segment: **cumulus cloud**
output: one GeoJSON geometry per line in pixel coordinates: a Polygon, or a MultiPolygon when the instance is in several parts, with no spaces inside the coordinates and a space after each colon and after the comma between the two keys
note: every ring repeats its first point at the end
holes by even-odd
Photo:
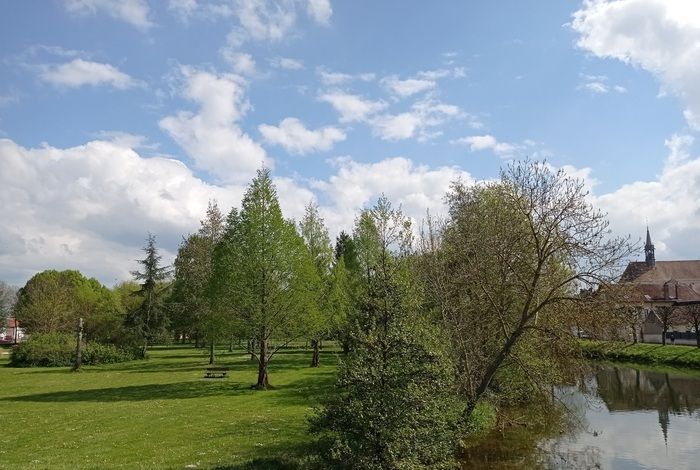
{"type": "Polygon", "coordinates": [[[579,35],[578,46],[598,57],[615,59],[641,68],[651,73],[660,81],[662,88],[679,96],[685,105],[684,117],[693,128],[700,129],[700,45],[700,10],[695,2],[683,0],[587,0],[581,9],[574,13],[571,26],[579,35]]]}
{"type": "Polygon", "coordinates": [[[263,148],[249,136],[241,130],[237,124],[250,109],[250,105],[246,97],[246,83],[240,76],[232,74],[217,74],[189,67],[181,67],[179,72],[181,76],[181,93],[183,97],[195,103],[198,107],[198,112],[182,111],[162,119],[159,124],[185,151],[193,160],[197,168],[203,169],[216,177],[219,181],[228,182],[248,180],[263,163],[271,167],[273,162],[268,159],[263,148]]]}
{"type": "Polygon", "coordinates": [[[45,81],[53,85],[61,87],[77,88],[88,85],[92,86],[107,85],[119,89],[126,89],[135,86],[137,83],[132,77],[111,65],[97,62],[88,61],[78,58],[66,63],[55,65],[49,65],[41,66],[40,78],[45,81]]]}
{"type": "Polygon", "coordinates": [[[666,141],[666,145],[669,150],[661,175],[646,181],[639,181],[624,185],[611,193],[599,195],[594,198],[594,203],[608,213],[612,229],[618,234],[630,234],[635,238],[643,235],[646,221],[649,224],[657,251],[657,259],[697,259],[698,255],[697,247],[700,246],[700,158],[692,158],[689,150],[694,138],[687,135],[675,135],[666,141]]]}
{"type": "Polygon", "coordinates": [[[395,157],[372,163],[361,163],[346,157],[335,160],[337,172],[327,180],[315,180],[311,186],[322,192],[328,204],[321,206],[321,212],[333,233],[337,233],[342,229],[349,231],[359,210],[373,204],[380,195],[384,194],[397,206],[401,206],[405,214],[410,216],[417,225],[425,216],[428,209],[435,214],[444,213],[444,204],[443,197],[452,182],[459,179],[468,184],[474,181],[469,173],[458,168],[449,166],[434,168],[424,165],[418,165],[403,157],[395,157]]]}
{"type": "Polygon", "coordinates": [[[21,284],[35,272],[51,268],[75,268],[111,284],[115,280],[127,279],[148,230],[156,234],[167,258],[171,259],[181,236],[196,228],[210,198],[216,198],[226,208],[240,200],[243,188],[234,186],[222,187],[212,186],[195,177],[181,162],[164,157],[143,158],[123,141],[93,141],[80,146],[63,149],[48,146],[25,148],[8,139],[0,139],[0,161],[4,170],[0,173],[0,252],[0,277],[21,284]]]}
{"type": "Polygon", "coordinates": [[[64,6],[68,12],[81,15],[94,15],[98,13],[104,13],[114,18],[125,22],[143,30],[150,28],[153,24],[149,19],[150,9],[146,0],[64,0],[64,6]]]}
{"type": "Polygon", "coordinates": [[[307,7],[307,11],[310,17],[315,20],[318,24],[328,25],[330,21],[330,17],[332,16],[332,8],[329,0],[308,0],[307,7]]]}
{"type": "Polygon", "coordinates": [[[371,116],[381,111],[387,107],[387,103],[381,100],[377,101],[368,100],[358,95],[338,90],[333,90],[320,94],[318,100],[329,103],[340,115],[340,122],[366,121],[371,116]]]}
{"type": "Polygon", "coordinates": [[[366,73],[354,74],[356,75],[334,71],[330,71],[324,67],[316,67],[316,73],[320,78],[322,83],[327,86],[336,86],[346,84],[356,80],[367,82],[374,80],[376,77],[374,73],[366,73]]]}
{"type": "Polygon", "coordinates": [[[345,140],[346,136],[345,132],[338,128],[330,126],[321,128],[314,130],[307,129],[301,121],[295,118],[285,118],[280,122],[279,126],[275,126],[264,124],[259,126],[259,130],[268,143],[281,146],[289,152],[293,154],[306,154],[312,152],[327,151],[331,149],[335,143],[345,140]]]}
{"type": "Polygon", "coordinates": [[[382,84],[393,93],[401,97],[405,97],[430,90],[434,89],[437,85],[435,81],[426,79],[409,78],[403,80],[394,75],[382,79],[382,84]]]}
{"type": "Polygon", "coordinates": [[[230,48],[225,47],[220,51],[223,57],[230,65],[236,73],[249,76],[254,75],[256,71],[256,63],[251,54],[247,53],[238,52],[230,48]]]}
{"type": "Polygon", "coordinates": [[[442,134],[437,128],[448,121],[465,115],[458,106],[443,103],[430,98],[426,98],[416,102],[411,107],[409,111],[396,114],[384,114],[378,115],[369,120],[374,134],[385,140],[402,140],[416,137],[421,142],[442,134]]]}
{"type": "Polygon", "coordinates": [[[516,151],[520,149],[520,146],[515,144],[499,141],[493,136],[489,134],[477,135],[469,136],[454,140],[452,143],[459,144],[468,145],[472,152],[483,151],[488,150],[501,157],[508,157],[513,155],[516,151]]]}

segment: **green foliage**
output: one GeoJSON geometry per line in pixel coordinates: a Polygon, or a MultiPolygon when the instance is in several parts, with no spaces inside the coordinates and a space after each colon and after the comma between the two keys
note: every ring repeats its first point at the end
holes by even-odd
{"type": "Polygon", "coordinates": [[[139,290],[133,294],[141,301],[135,310],[128,312],[126,325],[134,330],[137,336],[141,338],[143,349],[143,357],[147,355],[148,343],[162,333],[167,323],[164,306],[165,290],[162,283],[169,278],[170,272],[167,267],[161,265],[162,256],[158,252],[154,235],[148,234],[146,246],[142,249],[145,253],[145,258],[136,261],[141,265],[142,269],[131,272],[136,281],[141,281],[139,290]]]}
{"type": "Polygon", "coordinates": [[[591,359],[644,364],[663,365],[700,369],[700,349],[695,347],[679,345],[667,345],[640,343],[634,344],[619,342],[580,340],[581,347],[585,356],[591,359]]]}
{"type": "Polygon", "coordinates": [[[411,228],[400,211],[393,210],[386,198],[381,198],[374,209],[362,213],[358,221],[355,234],[360,262],[365,272],[361,297],[356,304],[361,307],[352,315],[351,350],[340,366],[338,385],[342,392],[311,419],[311,431],[318,435],[318,457],[328,467],[362,469],[448,468],[453,466],[459,419],[462,409],[453,389],[453,369],[435,328],[420,315],[420,288],[413,278],[410,266],[411,228]]]}
{"type": "Polygon", "coordinates": [[[75,337],[69,334],[53,332],[54,333],[40,333],[34,334],[27,340],[14,346],[12,350],[10,361],[10,365],[14,367],[52,367],[69,366],[73,364],[73,359],[75,351],[76,343],[75,337]]]}
{"type": "MultiPolygon", "coordinates": [[[[9,364],[13,367],[55,367],[72,366],[75,360],[76,339],[74,335],[63,333],[37,333],[13,347],[9,364]]],[[[95,342],[89,342],[84,345],[82,353],[82,364],[87,365],[92,365],[114,363],[128,361],[139,358],[140,351],[119,348],[111,344],[102,344],[95,342]]]]}
{"type": "Polygon", "coordinates": [[[284,220],[269,171],[265,169],[260,171],[247,190],[243,199],[240,213],[234,211],[229,215],[224,235],[215,252],[212,285],[212,308],[231,313],[245,332],[259,346],[256,355],[260,368],[259,387],[267,387],[267,364],[279,348],[293,339],[308,333],[310,324],[318,307],[316,295],[319,283],[314,263],[293,222],[284,220]],[[276,341],[276,345],[270,346],[271,341],[276,341]]]}
{"type": "Polygon", "coordinates": [[[71,332],[75,330],[78,318],[83,317],[85,325],[85,337],[90,340],[106,342],[114,340],[118,334],[124,317],[124,312],[118,296],[94,279],[85,278],[80,272],[72,270],[61,271],[47,270],[33,276],[19,292],[16,315],[29,334],[57,332],[71,332]]]}

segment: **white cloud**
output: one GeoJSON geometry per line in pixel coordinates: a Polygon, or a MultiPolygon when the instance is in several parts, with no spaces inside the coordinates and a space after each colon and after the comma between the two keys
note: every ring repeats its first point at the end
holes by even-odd
{"type": "Polygon", "coordinates": [[[325,127],[314,130],[307,129],[302,122],[295,118],[285,118],[280,122],[279,126],[275,126],[264,124],[258,127],[265,140],[271,144],[281,146],[291,153],[296,154],[306,154],[312,152],[327,151],[331,149],[335,143],[345,140],[346,136],[345,132],[335,127],[325,127]]]}
{"type": "Polygon", "coordinates": [[[327,86],[336,86],[346,84],[353,81],[358,80],[366,82],[373,81],[377,76],[373,73],[362,73],[354,75],[346,73],[329,71],[324,67],[317,67],[316,72],[319,76],[323,84],[327,86]]]}
{"type": "Polygon", "coordinates": [[[231,48],[225,47],[220,50],[223,57],[231,66],[234,71],[240,74],[250,76],[256,74],[256,63],[251,54],[247,53],[237,52],[231,48]]]}
{"type": "Polygon", "coordinates": [[[67,11],[74,14],[87,15],[93,15],[99,12],[103,12],[114,18],[125,22],[143,30],[150,28],[154,24],[149,20],[150,10],[146,0],[64,0],[64,5],[67,11]]]}
{"type": "Polygon", "coordinates": [[[459,107],[427,98],[414,103],[409,111],[396,114],[384,114],[375,116],[369,120],[373,133],[385,140],[402,140],[415,137],[420,141],[427,140],[441,134],[441,131],[435,129],[452,119],[459,118],[465,115],[459,107]]]}
{"type": "Polygon", "coordinates": [[[388,105],[383,101],[376,101],[368,100],[358,95],[348,93],[338,90],[333,90],[320,95],[318,100],[329,103],[340,115],[340,122],[365,121],[371,116],[385,109],[388,105]]]}
{"type": "Polygon", "coordinates": [[[162,119],[160,125],[185,151],[194,161],[197,167],[207,171],[220,181],[231,182],[248,180],[263,163],[272,166],[273,162],[267,158],[264,149],[238,127],[237,123],[250,110],[250,105],[246,98],[246,85],[242,78],[233,74],[216,74],[183,66],[180,70],[182,82],[182,96],[200,106],[197,113],[182,111],[162,119]]]}
{"type": "Polygon", "coordinates": [[[332,13],[332,8],[329,0],[308,0],[307,6],[307,10],[310,17],[320,24],[327,25],[329,24],[332,13]]]}
{"type": "Polygon", "coordinates": [[[279,41],[286,37],[293,29],[296,22],[296,9],[293,1],[287,0],[276,2],[265,0],[235,0],[233,14],[238,20],[239,24],[228,36],[228,43],[233,47],[237,47],[250,40],[257,41],[279,41]]]}
{"type": "Polygon", "coordinates": [[[462,67],[455,67],[451,69],[440,69],[421,71],[416,74],[417,78],[429,80],[433,80],[433,81],[445,78],[462,78],[466,77],[466,70],[462,67]]]}
{"type": "Polygon", "coordinates": [[[583,83],[578,87],[595,94],[606,94],[611,92],[626,93],[627,89],[620,85],[610,85],[608,82],[608,77],[603,75],[596,76],[584,75],[583,78],[583,83]]]}
{"type": "Polygon", "coordinates": [[[317,180],[311,185],[322,193],[329,203],[322,206],[321,211],[332,232],[337,233],[342,229],[351,231],[357,211],[374,203],[381,194],[385,194],[395,206],[401,206],[405,214],[411,217],[416,225],[424,218],[428,209],[434,214],[444,213],[443,197],[452,182],[459,179],[468,184],[474,181],[468,172],[455,167],[445,167],[431,168],[425,165],[417,165],[407,158],[395,157],[372,163],[360,163],[348,158],[342,158],[335,161],[338,172],[326,181],[317,180]]]}
{"type": "Polygon", "coordinates": [[[424,79],[411,78],[402,80],[395,76],[390,76],[382,79],[381,83],[393,93],[401,97],[405,97],[430,90],[434,89],[437,85],[435,81],[424,79]]]}
{"type": "Polygon", "coordinates": [[[646,181],[639,181],[625,185],[610,193],[597,196],[593,199],[597,206],[608,212],[612,230],[619,234],[631,234],[634,239],[643,236],[646,222],[648,222],[656,248],[657,259],[665,260],[680,259],[697,259],[700,242],[700,158],[691,158],[689,148],[693,141],[692,137],[685,135],[675,135],[666,141],[669,153],[661,174],[646,181]]]}
{"type": "Polygon", "coordinates": [[[303,62],[299,60],[294,59],[285,57],[279,57],[271,60],[270,62],[273,67],[282,69],[293,70],[300,70],[304,68],[303,62]]]}
{"type": "Polygon", "coordinates": [[[520,149],[519,145],[498,141],[494,136],[487,134],[483,135],[477,135],[464,137],[453,141],[451,143],[468,145],[472,152],[482,151],[486,150],[491,151],[497,155],[503,157],[507,157],[512,156],[513,153],[520,149]]]}
{"type": "Polygon", "coordinates": [[[195,178],[182,162],[163,157],[143,158],[122,142],[93,141],[81,146],[63,149],[48,146],[25,148],[8,139],[0,139],[0,159],[3,169],[0,173],[0,266],[0,278],[22,283],[35,272],[50,268],[79,269],[90,276],[96,276],[108,283],[129,278],[129,270],[135,268],[133,260],[138,258],[147,231],[155,232],[169,262],[182,236],[196,228],[210,198],[216,198],[225,209],[238,202],[243,192],[243,186],[216,187],[195,178]]]}
{"type": "Polygon", "coordinates": [[[577,43],[579,47],[601,58],[612,58],[641,68],[653,74],[662,83],[662,88],[679,96],[685,105],[684,115],[689,124],[700,130],[700,45],[700,10],[695,2],[684,0],[587,0],[579,11],[574,13],[572,27],[580,36],[577,43]]]}
{"type": "Polygon", "coordinates": [[[108,85],[120,89],[125,89],[135,86],[137,83],[132,77],[111,65],[102,63],[88,61],[78,58],[66,63],[55,65],[49,65],[41,66],[40,78],[45,81],[55,86],[75,88],[87,85],[95,86],[102,85],[108,85]]]}

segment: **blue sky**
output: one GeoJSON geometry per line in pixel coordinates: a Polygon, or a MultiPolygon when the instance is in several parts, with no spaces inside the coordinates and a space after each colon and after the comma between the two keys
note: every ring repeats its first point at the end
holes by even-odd
{"type": "Polygon", "coordinates": [[[660,259],[700,258],[700,168],[695,141],[700,113],[700,7],[691,0],[491,1],[450,1],[214,0],[57,0],[49,2],[2,2],[0,12],[0,279],[19,284],[44,268],[76,268],[109,284],[127,277],[147,231],[157,234],[167,257],[172,257],[182,236],[195,229],[208,200],[215,197],[225,211],[238,202],[245,185],[263,162],[273,169],[285,214],[297,218],[310,198],[318,202],[332,233],[351,228],[355,212],[383,192],[418,221],[427,208],[440,212],[442,196],[453,179],[476,181],[495,177],[506,162],[530,155],[587,180],[593,204],[608,212],[614,233],[641,236],[648,220],[660,259]]]}

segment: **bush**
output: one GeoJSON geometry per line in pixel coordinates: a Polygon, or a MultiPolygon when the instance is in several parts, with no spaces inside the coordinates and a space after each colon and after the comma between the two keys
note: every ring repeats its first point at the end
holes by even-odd
{"type": "MultiPolygon", "coordinates": [[[[75,338],[71,335],[63,333],[49,333],[45,334],[34,334],[27,340],[13,347],[9,366],[14,367],[51,367],[72,366],[75,360],[75,338]]],[[[127,349],[119,348],[114,345],[89,342],[84,347],[82,353],[82,364],[87,365],[107,364],[128,361],[139,357],[138,352],[127,349]]]]}
{"type": "Polygon", "coordinates": [[[83,364],[92,365],[118,363],[136,359],[136,355],[131,351],[118,348],[114,345],[110,344],[103,344],[91,342],[86,344],[82,354],[82,360],[83,364]]]}
{"type": "Polygon", "coordinates": [[[75,346],[75,340],[71,335],[63,333],[47,333],[45,334],[35,334],[25,341],[14,346],[10,358],[10,366],[15,367],[31,367],[35,366],[44,367],[69,366],[73,363],[73,358],[75,346]]]}

